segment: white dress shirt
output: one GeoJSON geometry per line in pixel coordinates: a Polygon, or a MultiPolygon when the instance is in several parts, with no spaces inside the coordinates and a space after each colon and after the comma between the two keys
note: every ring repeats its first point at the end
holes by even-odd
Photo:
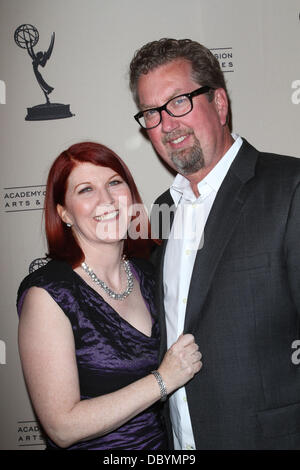
{"type": "MultiPolygon", "coordinates": [[[[204,228],[217,193],[232,163],[242,144],[241,136],[233,135],[235,142],[206,177],[198,183],[198,189],[200,196],[197,198],[191,188],[189,180],[180,174],[177,175],[170,189],[176,208],[174,219],[166,249],[163,272],[164,304],[166,314],[167,342],[168,349],[175,342],[182,333],[184,328],[186,306],[190,282],[197,251],[206,242],[203,238],[204,228]]],[[[173,431],[175,450],[192,450],[196,448],[186,395],[185,386],[175,392],[170,398],[170,411],[173,431]]]]}

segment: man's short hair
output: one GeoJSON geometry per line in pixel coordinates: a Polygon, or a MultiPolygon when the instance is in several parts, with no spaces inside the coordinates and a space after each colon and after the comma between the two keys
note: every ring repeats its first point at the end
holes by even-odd
{"type": "Polygon", "coordinates": [[[184,59],[190,62],[192,66],[192,79],[201,86],[209,86],[213,88],[223,88],[227,92],[224,75],[216,58],[209,49],[197,42],[189,39],[178,39],[163,38],[159,40],[150,42],[145,45],[136,52],[130,64],[130,86],[135,102],[139,107],[139,100],[137,92],[137,83],[141,75],[149,72],[162,65],[164,65],[177,59],[184,59]]]}

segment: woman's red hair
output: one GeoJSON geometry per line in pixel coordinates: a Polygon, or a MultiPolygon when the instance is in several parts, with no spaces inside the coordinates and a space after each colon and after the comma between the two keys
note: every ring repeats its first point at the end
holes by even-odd
{"type": "MultiPolygon", "coordinates": [[[[92,142],[83,142],[74,145],[60,154],[54,162],[51,168],[48,176],[45,201],[45,225],[48,244],[48,256],[53,259],[57,259],[67,261],[74,268],[84,261],[84,255],[72,232],[60,218],[57,211],[57,204],[64,206],[68,180],[69,176],[74,168],[81,163],[90,163],[99,166],[111,168],[118,174],[119,174],[128,185],[132,196],[133,204],[143,204],[135,183],[131,174],[127,166],[112,150],[101,144],[92,142]]],[[[124,241],[124,253],[128,257],[139,257],[148,258],[154,243],[150,235],[150,225],[145,209],[141,215],[140,234],[146,233],[147,238],[138,238],[134,240],[128,237],[124,241]]]]}

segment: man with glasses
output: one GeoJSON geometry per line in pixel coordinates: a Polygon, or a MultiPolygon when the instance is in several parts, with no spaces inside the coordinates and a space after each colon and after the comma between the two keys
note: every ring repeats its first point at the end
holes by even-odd
{"type": "Polygon", "coordinates": [[[161,322],[162,353],[183,333],[193,333],[203,357],[203,368],[191,382],[170,397],[169,404],[175,449],[300,449],[300,368],[293,361],[293,345],[300,335],[300,159],[259,152],[244,139],[230,132],[230,107],[224,77],[217,60],[207,48],[191,40],[162,39],[147,44],[137,51],[130,65],[130,86],[139,111],[134,117],[147,132],[154,147],[161,157],[177,174],[172,186],[156,200],[156,205],[176,208],[168,240],[162,240],[158,265],[158,305],[161,322]]]}

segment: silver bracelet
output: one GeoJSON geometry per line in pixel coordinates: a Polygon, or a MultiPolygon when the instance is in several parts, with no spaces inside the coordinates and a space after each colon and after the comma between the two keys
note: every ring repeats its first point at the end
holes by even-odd
{"type": "Polygon", "coordinates": [[[155,370],[151,372],[155,377],[158,383],[160,391],[161,398],[159,399],[163,402],[166,401],[168,395],[166,387],[164,382],[160,374],[157,370],[155,370]]]}

